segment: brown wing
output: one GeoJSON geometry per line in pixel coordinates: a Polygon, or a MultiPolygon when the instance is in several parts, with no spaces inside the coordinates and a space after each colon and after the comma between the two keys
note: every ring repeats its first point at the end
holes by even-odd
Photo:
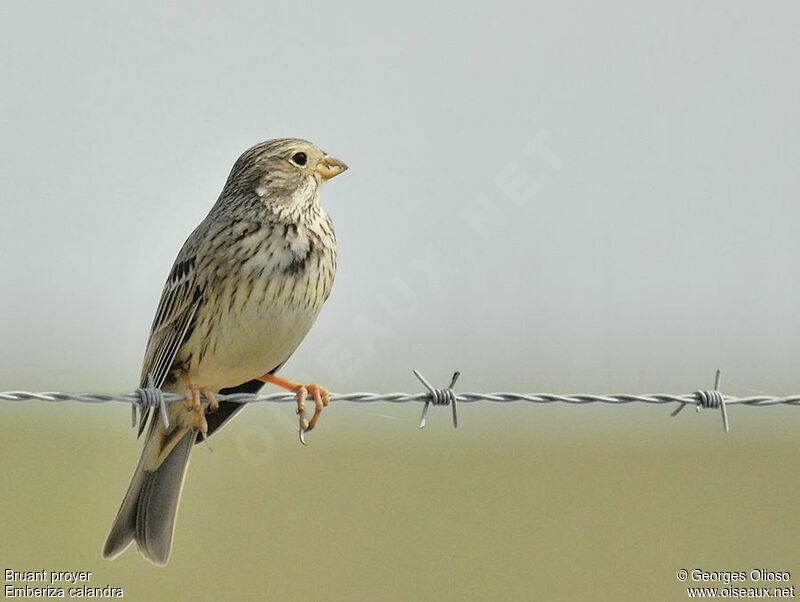
{"type": "MultiPolygon", "coordinates": [[[[186,254],[182,250],[175,262],[165,285],[157,311],[153,322],[144,360],[140,386],[161,388],[169,373],[176,356],[182,344],[188,337],[193,326],[196,313],[203,301],[203,292],[197,282],[195,268],[196,259],[194,254],[186,254]]],[[[139,430],[141,434],[150,412],[142,412],[139,430]]]]}

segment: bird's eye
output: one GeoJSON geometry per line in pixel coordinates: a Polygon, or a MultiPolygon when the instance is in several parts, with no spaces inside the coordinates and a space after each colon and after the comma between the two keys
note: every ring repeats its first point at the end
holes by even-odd
{"type": "Polygon", "coordinates": [[[291,158],[294,163],[300,166],[304,166],[307,161],[307,155],[302,152],[297,152],[291,158]]]}

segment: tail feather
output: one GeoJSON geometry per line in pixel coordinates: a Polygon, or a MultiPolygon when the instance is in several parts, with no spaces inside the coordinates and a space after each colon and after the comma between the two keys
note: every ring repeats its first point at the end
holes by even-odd
{"type": "Polygon", "coordinates": [[[136,509],[139,495],[145,475],[141,467],[137,467],[130,484],[103,548],[102,554],[104,558],[113,559],[120,555],[130,544],[134,539],[136,527],[136,509]]]}
{"type": "Polygon", "coordinates": [[[188,429],[183,432],[165,432],[159,417],[154,416],[140,460],[112,527],[103,549],[103,558],[114,558],[121,554],[134,540],[145,558],[156,565],[165,566],[170,555],[178,504],[195,434],[193,430],[188,429]]]}
{"type": "Polygon", "coordinates": [[[170,554],[175,525],[177,510],[195,433],[188,430],[157,469],[152,472],[146,472],[136,506],[135,540],[141,552],[149,561],[161,566],[166,565],[170,554]]]}

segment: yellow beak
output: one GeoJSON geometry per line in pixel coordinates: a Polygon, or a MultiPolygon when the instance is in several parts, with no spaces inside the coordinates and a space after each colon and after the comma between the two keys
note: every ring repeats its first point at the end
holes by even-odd
{"type": "Polygon", "coordinates": [[[335,158],[328,155],[325,155],[317,165],[316,170],[321,176],[325,180],[332,178],[348,169],[348,166],[343,162],[335,158]]]}

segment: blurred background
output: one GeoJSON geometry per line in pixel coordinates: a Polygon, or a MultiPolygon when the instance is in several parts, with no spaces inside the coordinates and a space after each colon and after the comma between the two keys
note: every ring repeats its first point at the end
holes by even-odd
{"type": "MultiPolygon", "coordinates": [[[[798,253],[800,11],[794,3],[512,3],[495,6],[410,2],[384,7],[345,2],[4,3],[0,11],[0,390],[128,392],[136,387],[144,345],[165,277],[181,244],[213,204],[237,155],[260,140],[284,136],[306,137],[349,164],[352,170],[326,185],[322,197],[338,231],[340,268],[334,290],[314,329],[283,371],[296,380],[321,382],[334,391],[419,391],[412,367],[442,387],[459,368],[461,391],[684,393],[712,387],[715,368],[722,369],[722,391],[734,395],[798,393],[798,253]]],[[[303,449],[297,441],[291,406],[261,404],[249,408],[206,447],[196,448],[182,499],[172,559],[166,570],[152,567],[130,550],[113,563],[100,559],[100,549],[140,452],[125,405],[52,404],[0,402],[0,569],[92,571],[91,586],[117,585],[129,600],[466,600],[685,599],[678,569],[790,571],[800,582],[800,528],[788,509],[798,497],[798,408],[730,408],[732,432],[724,436],[718,412],[686,411],[672,420],[667,406],[464,405],[455,431],[446,409],[432,409],[426,430],[418,430],[419,405],[333,403],[303,449]]]]}

